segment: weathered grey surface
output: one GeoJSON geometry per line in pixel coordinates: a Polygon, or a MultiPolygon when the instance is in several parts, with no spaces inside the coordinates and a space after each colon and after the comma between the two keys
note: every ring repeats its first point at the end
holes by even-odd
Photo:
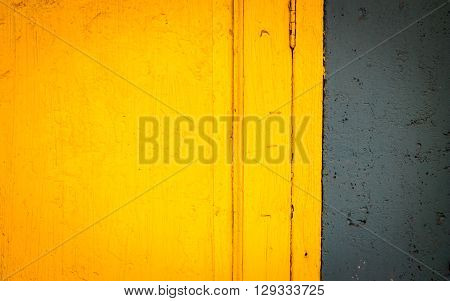
{"type": "MultiPolygon", "coordinates": [[[[327,80],[325,87],[324,111],[323,232],[323,254],[322,277],[326,280],[429,280],[442,278],[368,231],[363,226],[445,276],[449,278],[450,252],[450,151],[450,3],[441,9],[327,80]],[[343,216],[330,207],[332,206],[341,211],[343,216]]],[[[326,69],[329,74],[446,1],[444,0],[374,0],[358,1],[328,0],[326,6],[326,69]]]]}

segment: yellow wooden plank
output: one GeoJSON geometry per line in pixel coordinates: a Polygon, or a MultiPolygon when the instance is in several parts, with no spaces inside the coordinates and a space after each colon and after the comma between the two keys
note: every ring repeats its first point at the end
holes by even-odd
{"type": "MultiPolygon", "coordinates": [[[[218,133],[213,136],[220,147],[220,151],[218,151],[218,161],[211,165],[213,172],[213,185],[212,190],[214,206],[214,212],[212,212],[214,231],[214,249],[213,253],[214,263],[214,280],[232,280],[233,245],[232,244],[233,238],[232,223],[233,225],[232,202],[232,167],[227,154],[232,152],[224,148],[231,147],[232,143],[232,123],[225,123],[226,127],[219,127],[218,133]]],[[[233,0],[215,0],[213,3],[213,70],[213,101],[214,103],[212,115],[219,119],[224,116],[232,116],[232,106],[233,92],[231,88],[233,81],[233,37],[232,33],[233,27],[233,0]]]]}
{"type": "MultiPolygon", "coordinates": [[[[256,144],[257,135],[255,130],[251,130],[255,122],[249,121],[246,131],[246,144],[243,148],[247,159],[244,166],[243,187],[243,280],[289,280],[290,276],[290,185],[280,178],[272,174],[259,164],[259,159],[264,164],[269,164],[264,156],[267,149],[273,145],[289,147],[290,143],[290,134],[287,129],[283,134],[274,130],[271,135],[270,146],[266,140],[262,145],[256,144]]],[[[265,117],[282,104],[289,100],[291,96],[291,55],[288,30],[289,14],[288,6],[285,1],[257,0],[244,1],[243,62],[244,73],[243,108],[246,119],[253,116],[257,119],[265,117]]],[[[290,158],[286,155],[283,161],[270,164],[270,168],[285,177],[290,179],[290,158]]],[[[286,105],[275,114],[289,124],[290,107],[286,105]]]]}
{"type": "MultiPolygon", "coordinates": [[[[142,1],[75,1],[63,0],[55,2],[38,1],[8,2],[8,7],[0,5],[0,43],[2,48],[0,66],[1,161],[0,165],[1,231],[1,278],[14,275],[8,279],[70,280],[84,279],[115,280],[193,280],[231,279],[231,168],[223,163],[214,166],[196,163],[108,218],[34,262],[38,258],[73,235],[180,169],[182,164],[138,164],[138,117],[148,115],[173,117],[177,114],[148,95],[143,90],[187,115],[195,116],[230,113],[231,93],[228,88],[232,77],[231,56],[232,39],[229,33],[232,13],[229,1],[169,1],[162,0],[142,1]],[[110,71],[115,70],[122,78],[110,71]]],[[[227,139],[223,130],[216,138],[227,139]]]]}
{"type": "Polygon", "coordinates": [[[305,151],[306,159],[298,148],[295,148],[293,168],[293,203],[294,209],[292,229],[292,280],[320,280],[321,252],[321,230],[322,188],[321,183],[322,161],[322,111],[323,89],[322,83],[324,74],[323,63],[323,0],[313,0],[303,1],[297,0],[296,21],[296,46],[294,52],[294,92],[293,111],[295,118],[294,133],[302,132],[301,141],[305,151]],[[306,128],[301,129],[306,123],[306,128]]]}
{"type": "Polygon", "coordinates": [[[244,166],[242,156],[242,121],[244,114],[244,56],[243,52],[244,48],[244,0],[233,0],[233,81],[232,86],[233,90],[232,111],[232,198],[233,217],[232,226],[233,235],[232,242],[232,255],[233,259],[232,264],[233,275],[232,280],[243,280],[243,214],[244,208],[243,203],[244,185],[243,187],[244,166]]]}

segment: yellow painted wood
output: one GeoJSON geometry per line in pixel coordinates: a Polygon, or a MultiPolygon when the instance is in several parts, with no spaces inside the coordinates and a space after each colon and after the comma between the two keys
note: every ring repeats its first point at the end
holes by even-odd
{"type": "MultiPolygon", "coordinates": [[[[232,220],[233,216],[232,209],[232,167],[228,160],[227,151],[218,151],[218,161],[211,166],[213,177],[213,187],[211,188],[214,207],[212,212],[213,232],[214,243],[213,248],[213,261],[214,267],[213,280],[232,280],[232,274],[233,249],[232,242],[233,237],[232,220]]],[[[213,30],[212,34],[213,58],[213,74],[212,72],[213,84],[212,88],[213,94],[213,112],[210,114],[218,118],[232,115],[232,105],[233,92],[230,88],[233,84],[233,50],[232,52],[233,40],[232,30],[233,26],[233,4],[232,0],[216,0],[212,2],[212,18],[213,30]]],[[[218,133],[214,135],[214,139],[224,148],[232,144],[231,137],[232,127],[227,124],[228,128],[219,127],[218,133]]]]}
{"type": "MultiPolygon", "coordinates": [[[[290,185],[280,178],[272,174],[259,164],[250,162],[259,153],[264,155],[269,145],[256,145],[256,133],[253,129],[250,121],[246,136],[246,145],[243,150],[249,160],[244,166],[243,183],[243,280],[289,280],[290,274],[290,185]]],[[[288,31],[289,13],[287,2],[283,1],[259,0],[244,1],[244,40],[243,44],[244,77],[243,108],[245,117],[253,116],[261,118],[267,115],[291,98],[291,56],[288,31]]],[[[289,179],[290,175],[290,158],[286,156],[281,163],[269,165],[276,172],[289,179]]],[[[273,131],[270,144],[289,146],[290,142],[290,134],[287,129],[284,134],[273,131]]],[[[290,106],[285,106],[275,113],[289,122],[290,106]]],[[[268,164],[263,157],[261,163],[268,164]]]]}
{"type": "MultiPolygon", "coordinates": [[[[125,207],[16,274],[15,272],[87,226],[124,204],[183,167],[177,163],[145,165],[138,162],[138,116],[174,116],[178,115],[141,90],[145,91],[188,116],[231,114],[232,48],[232,1],[168,1],[164,0],[70,1],[9,1],[1,0],[10,7],[0,4],[0,83],[1,161],[0,165],[1,231],[1,257],[0,277],[15,280],[79,280],[83,279],[120,280],[231,279],[231,168],[223,159],[214,165],[195,163],[125,207]]],[[[216,139],[227,140],[226,131],[216,133],[216,139]]]]}
{"type": "Polygon", "coordinates": [[[292,229],[292,280],[320,280],[321,252],[321,232],[322,188],[321,178],[322,168],[322,119],[323,77],[324,73],[323,62],[323,0],[313,0],[303,1],[297,0],[296,15],[296,46],[294,50],[294,94],[293,110],[295,118],[294,132],[299,132],[307,119],[306,127],[301,138],[307,159],[306,161],[297,149],[294,155],[293,172],[293,200],[294,211],[292,229]]]}
{"type": "Polygon", "coordinates": [[[243,231],[244,219],[244,164],[242,156],[243,135],[242,130],[242,120],[244,116],[244,1],[240,0],[233,0],[233,82],[232,86],[233,90],[232,109],[232,155],[232,205],[233,211],[232,230],[233,234],[232,243],[232,280],[243,280],[243,243],[244,235],[243,231]]]}
{"type": "MultiPolygon", "coordinates": [[[[323,0],[297,1],[297,35],[293,61],[289,31],[289,1],[257,0],[138,0],[22,1],[0,0],[0,179],[0,279],[16,280],[261,280],[318,279],[320,275],[320,220],[321,202],[310,195],[321,197],[322,55],[323,0]],[[219,145],[218,160],[213,164],[194,163],[189,166],[172,162],[166,164],[162,161],[149,165],[138,162],[139,116],[175,117],[181,114],[197,118],[207,115],[236,117],[240,120],[210,132],[219,145]],[[251,164],[244,162],[263,149],[291,145],[290,114],[296,115],[296,128],[302,117],[311,116],[303,138],[310,164],[297,161],[292,165],[288,155],[279,163],[260,161],[281,176],[274,175],[258,162],[251,164]],[[272,131],[270,144],[256,145],[256,131],[243,132],[242,117],[253,116],[264,119],[269,115],[283,117],[287,126],[286,132],[272,131]],[[288,106],[281,106],[312,85],[318,86],[288,106]],[[223,148],[229,147],[233,156],[231,165],[223,148]],[[291,204],[295,209],[291,221],[291,204]]],[[[173,136],[164,135],[171,141],[169,159],[173,158],[173,136]]],[[[198,131],[183,134],[199,141],[198,131]]]]}

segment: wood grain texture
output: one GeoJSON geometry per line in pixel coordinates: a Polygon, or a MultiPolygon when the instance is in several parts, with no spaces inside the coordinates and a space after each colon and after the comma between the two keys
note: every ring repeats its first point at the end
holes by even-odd
{"type": "Polygon", "coordinates": [[[242,129],[242,120],[244,116],[244,1],[240,0],[233,0],[233,82],[232,86],[233,90],[232,109],[232,157],[232,201],[233,214],[232,229],[233,233],[232,246],[233,250],[232,255],[233,272],[232,277],[233,280],[243,280],[243,242],[244,208],[243,204],[244,200],[244,165],[242,155],[243,140],[242,129]]]}
{"type": "MultiPolygon", "coordinates": [[[[297,1],[297,37],[294,54],[290,49],[288,1],[260,0],[151,0],[10,1],[0,0],[0,259],[0,279],[14,280],[318,280],[320,275],[320,224],[321,202],[310,195],[321,197],[322,83],[322,28],[323,0],[297,1]],[[229,147],[234,159],[230,165],[225,149],[219,150],[217,163],[209,164],[194,162],[191,166],[175,163],[140,164],[138,160],[139,116],[175,117],[181,114],[197,118],[204,116],[234,116],[239,120],[209,132],[223,149],[229,147]],[[311,118],[302,140],[309,158],[309,165],[297,160],[291,165],[290,154],[278,163],[267,162],[263,150],[275,146],[289,148],[291,144],[291,113],[299,120],[306,116],[311,118]],[[264,119],[268,115],[280,116],[288,126],[284,132],[274,129],[265,144],[259,145],[255,142],[257,134],[251,127],[244,133],[243,116],[264,119]],[[248,163],[259,151],[262,162],[279,175],[273,174],[257,162],[248,163]],[[286,106],[281,106],[314,84],[318,86],[286,106]],[[292,220],[291,205],[295,208],[292,220]]],[[[173,136],[165,135],[170,140],[169,159],[173,157],[173,136]]],[[[189,134],[192,139],[199,140],[198,131],[189,134]]],[[[161,145],[160,153],[167,152],[161,145]]]]}
{"type": "Polygon", "coordinates": [[[306,158],[304,158],[297,147],[294,152],[292,201],[294,208],[292,224],[292,280],[320,280],[321,248],[322,173],[322,125],[323,81],[324,72],[323,65],[323,0],[317,0],[301,1],[297,0],[296,27],[297,38],[294,53],[294,89],[293,113],[295,117],[294,132],[302,131],[301,140],[306,158]],[[309,120],[302,132],[305,120],[309,120]]]}
{"type": "MultiPolygon", "coordinates": [[[[233,252],[232,239],[232,189],[232,167],[228,161],[228,150],[218,151],[218,161],[214,164],[210,164],[213,171],[213,184],[212,191],[213,203],[212,220],[214,229],[213,236],[214,240],[213,251],[214,272],[212,280],[232,280],[232,256],[233,252]]],[[[212,16],[213,30],[212,36],[213,54],[213,72],[212,76],[213,82],[212,88],[213,94],[213,109],[212,116],[219,118],[222,116],[232,116],[232,102],[233,92],[231,88],[233,83],[233,51],[232,47],[233,43],[233,37],[230,33],[233,26],[233,5],[232,0],[216,0],[212,2],[213,4],[212,16]]],[[[213,136],[215,141],[223,148],[228,148],[232,143],[230,134],[232,131],[230,124],[227,128],[219,127],[218,132],[213,136]]]]}
{"type": "MultiPolygon", "coordinates": [[[[73,235],[183,167],[179,164],[139,165],[137,149],[137,126],[139,116],[176,116],[174,112],[134,86],[131,82],[172,107],[189,116],[230,114],[232,67],[231,34],[232,7],[230,1],[80,1],[53,1],[8,1],[9,8],[0,4],[1,74],[5,74],[0,80],[1,159],[1,278],[7,277],[73,235]],[[112,69],[124,77],[118,77],[107,69],[112,69]]],[[[79,280],[83,279],[120,280],[207,280],[231,278],[231,167],[224,162],[219,162],[214,166],[196,163],[127,206],[13,276],[11,280],[79,280]]],[[[226,140],[226,131],[221,131],[215,138],[226,140]]]]}
{"type": "MultiPolygon", "coordinates": [[[[258,138],[254,126],[255,122],[250,120],[245,130],[245,144],[242,149],[247,159],[244,166],[243,189],[243,280],[289,280],[290,262],[290,184],[271,173],[264,167],[257,163],[260,159],[263,164],[267,164],[264,155],[269,145],[255,143],[263,137],[258,138]],[[258,154],[263,155],[259,159],[258,154]]],[[[287,2],[266,0],[262,1],[250,0],[244,2],[244,113],[247,118],[251,117],[262,118],[291,98],[291,58],[288,29],[289,15],[287,2]]],[[[281,133],[274,130],[271,136],[271,145],[289,147],[290,140],[289,131],[281,133]]],[[[290,158],[286,156],[282,162],[269,165],[273,170],[289,179],[290,175],[290,158]]],[[[285,122],[289,122],[290,108],[286,105],[277,113],[285,122]]]]}

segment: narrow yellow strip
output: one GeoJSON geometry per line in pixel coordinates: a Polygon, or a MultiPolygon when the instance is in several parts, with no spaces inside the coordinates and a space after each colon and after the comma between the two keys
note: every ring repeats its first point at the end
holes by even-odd
{"type": "Polygon", "coordinates": [[[243,258],[243,190],[243,167],[241,155],[242,144],[241,129],[241,121],[244,114],[243,87],[243,35],[244,20],[243,16],[244,12],[244,5],[242,0],[234,0],[233,7],[233,68],[234,72],[233,85],[233,101],[232,106],[233,118],[238,119],[233,124],[232,136],[233,140],[232,190],[233,223],[232,227],[233,235],[232,243],[233,247],[233,280],[242,280],[243,258]]]}
{"type": "MultiPolygon", "coordinates": [[[[214,241],[212,246],[213,262],[212,266],[213,270],[213,279],[223,281],[232,280],[232,255],[233,251],[232,246],[232,184],[231,180],[232,174],[232,168],[228,161],[228,151],[223,150],[217,153],[217,162],[209,166],[213,171],[212,187],[209,188],[212,194],[213,206],[209,216],[213,221],[213,237],[214,241]]],[[[233,77],[233,52],[231,48],[233,44],[233,38],[229,31],[232,27],[232,14],[233,0],[214,0],[212,6],[212,22],[213,26],[212,39],[212,76],[213,110],[212,114],[217,118],[224,116],[229,116],[232,114],[231,102],[233,95],[232,87],[233,77]]],[[[225,127],[219,125],[218,132],[214,134],[214,138],[221,147],[231,145],[231,123],[225,127]]]]}
{"type": "Polygon", "coordinates": [[[321,220],[322,198],[321,194],[322,188],[321,183],[322,161],[322,119],[323,77],[324,73],[323,62],[323,0],[297,0],[296,15],[296,46],[294,50],[294,86],[293,109],[295,119],[294,132],[297,136],[294,154],[292,202],[294,209],[292,224],[292,280],[320,280],[321,252],[321,220]],[[301,140],[301,146],[299,149],[299,140],[301,140]]]}
{"type": "Polygon", "coordinates": [[[280,160],[273,160],[277,151],[288,150],[290,143],[289,119],[290,113],[290,105],[277,109],[281,104],[288,102],[291,97],[292,78],[292,65],[289,38],[289,10],[286,2],[267,0],[246,0],[244,12],[244,101],[246,122],[244,126],[245,143],[243,150],[246,159],[244,167],[244,205],[243,218],[244,222],[243,233],[243,280],[290,280],[290,214],[291,190],[289,181],[283,179],[290,179],[291,167],[289,156],[285,156],[280,160]],[[269,125],[270,120],[283,120],[286,124],[284,133],[273,123],[269,125]],[[265,116],[269,116],[262,120],[261,129],[264,133],[258,131],[255,120],[259,120],[265,116]],[[283,177],[282,178],[268,171],[266,166],[283,177]],[[266,139],[265,134],[270,134],[270,139],[266,139]]]}

